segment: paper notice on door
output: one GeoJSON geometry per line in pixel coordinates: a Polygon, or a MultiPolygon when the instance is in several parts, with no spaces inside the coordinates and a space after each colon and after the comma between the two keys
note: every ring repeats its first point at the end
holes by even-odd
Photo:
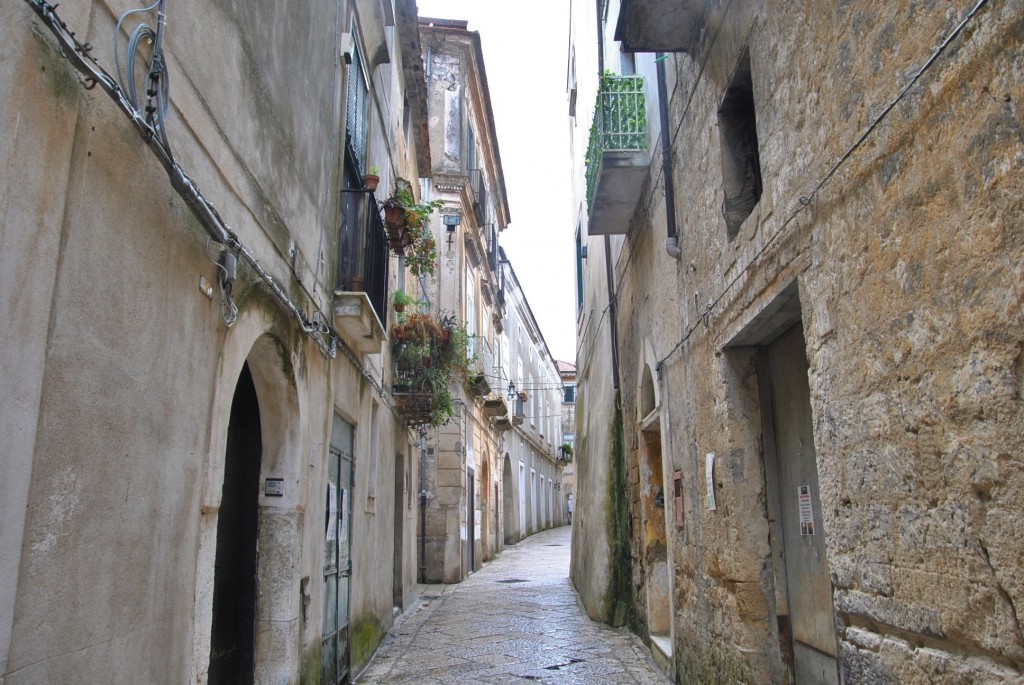
{"type": "Polygon", "coordinates": [[[337,537],[337,525],[338,503],[337,488],[334,483],[328,483],[328,508],[327,541],[334,541],[337,537]]]}
{"type": "Polygon", "coordinates": [[[810,485],[800,485],[798,488],[799,518],[801,535],[814,535],[814,528],[812,502],[810,485]]]}
{"type": "Polygon", "coordinates": [[[707,502],[707,508],[712,511],[716,510],[716,504],[713,473],[714,469],[715,453],[708,453],[706,456],[706,480],[707,502]]]}

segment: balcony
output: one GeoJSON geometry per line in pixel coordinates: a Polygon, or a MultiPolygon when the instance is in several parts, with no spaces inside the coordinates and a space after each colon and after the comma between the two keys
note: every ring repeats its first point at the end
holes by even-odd
{"type": "Polygon", "coordinates": [[[338,286],[334,299],[334,313],[335,326],[347,344],[360,353],[379,353],[385,335],[383,324],[387,316],[389,258],[387,238],[373,193],[361,190],[343,190],[342,195],[342,222],[339,239],[338,266],[338,286]]]}
{"type": "Polygon", "coordinates": [[[515,401],[515,408],[514,413],[511,418],[513,425],[518,426],[523,424],[525,417],[525,400],[518,398],[515,401]]]}
{"type": "Polygon", "coordinates": [[[486,415],[493,418],[506,416],[508,413],[508,404],[504,397],[499,394],[488,397],[484,401],[483,406],[483,410],[486,415]]]}
{"type": "Polygon", "coordinates": [[[692,53],[696,50],[704,24],[707,3],[703,0],[622,0],[615,33],[615,40],[622,42],[623,52],[687,52],[692,53]]]}
{"type": "Polygon", "coordinates": [[[597,100],[586,159],[586,174],[589,215],[588,234],[593,235],[625,234],[649,169],[650,160],[646,97],[643,78],[638,76],[606,76],[601,78],[601,87],[597,100]]]}
{"type": "Polygon", "coordinates": [[[488,395],[491,391],[491,380],[494,376],[493,361],[493,355],[485,342],[476,338],[474,346],[475,358],[470,367],[467,384],[468,389],[471,395],[482,397],[488,395]]]}

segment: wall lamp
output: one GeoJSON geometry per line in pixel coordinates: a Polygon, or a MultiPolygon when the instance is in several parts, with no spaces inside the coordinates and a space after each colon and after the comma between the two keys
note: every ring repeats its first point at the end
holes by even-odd
{"type": "Polygon", "coordinates": [[[447,231],[447,243],[450,251],[452,242],[456,229],[461,224],[461,216],[457,214],[448,214],[443,216],[443,221],[447,231]]]}

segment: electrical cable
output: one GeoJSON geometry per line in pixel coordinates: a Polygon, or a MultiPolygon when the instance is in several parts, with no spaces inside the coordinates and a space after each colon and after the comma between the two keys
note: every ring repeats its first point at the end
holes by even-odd
{"type": "MultiPolygon", "coordinates": [[[[56,38],[61,55],[80,73],[82,86],[90,90],[99,85],[131,121],[166,171],[172,187],[185,202],[212,239],[236,255],[242,255],[281,303],[297,320],[301,328],[315,343],[325,358],[334,359],[339,339],[337,332],[328,326],[323,334],[326,317],[317,307],[313,321],[297,306],[225,223],[214,206],[206,200],[195,181],[185,173],[172,157],[166,134],[166,114],[169,101],[169,90],[166,67],[162,51],[162,37],[166,25],[165,0],[157,1],[158,14],[157,27],[152,38],[154,46],[149,72],[150,86],[147,91],[146,117],[140,110],[121,86],[91,55],[92,45],[78,40],[56,13],[56,6],[41,0],[24,0],[56,38]]],[[[237,316],[237,308],[230,299],[230,288],[224,294],[228,303],[221,307],[226,323],[237,316]]],[[[137,53],[139,42],[149,34],[146,30],[135,29],[132,54],[137,53]]],[[[146,10],[134,10],[122,16],[118,23],[119,28],[126,16],[146,10]]],[[[134,81],[134,60],[127,68],[134,81]]]]}
{"type": "Polygon", "coordinates": [[[799,196],[797,206],[781,224],[777,230],[768,237],[760,248],[747,263],[714,299],[710,301],[698,320],[674,346],[668,353],[657,362],[656,366],[661,366],[688,341],[714,308],[774,243],[792,221],[810,205],[819,192],[834,176],[839,169],[850,159],[894,108],[902,101],[913,87],[986,4],[989,0],[979,0],[964,18],[946,37],[894,98],[882,110],[806,195],[799,196]]]}

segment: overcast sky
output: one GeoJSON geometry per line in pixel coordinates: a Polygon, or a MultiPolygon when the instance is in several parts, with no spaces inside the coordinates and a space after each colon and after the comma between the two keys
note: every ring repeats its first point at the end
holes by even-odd
{"type": "Polygon", "coordinates": [[[469,29],[480,33],[510,208],[511,224],[500,238],[554,358],[575,363],[574,234],[571,218],[568,100],[565,88],[568,41],[569,0],[522,0],[513,4],[488,0],[417,0],[420,17],[469,20],[469,29]]]}

